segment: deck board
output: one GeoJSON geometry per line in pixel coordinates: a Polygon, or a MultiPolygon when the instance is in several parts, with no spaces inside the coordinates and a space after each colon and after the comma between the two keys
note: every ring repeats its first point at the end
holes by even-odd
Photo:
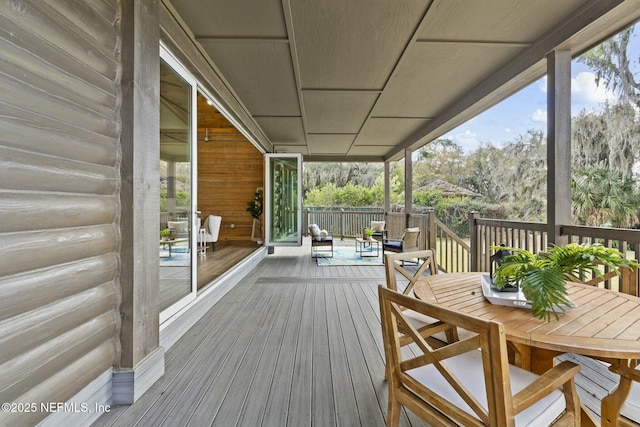
{"type": "MultiPolygon", "coordinates": [[[[300,248],[276,248],[276,254],[268,256],[195,324],[166,354],[164,376],[133,405],[114,407],[93,425],[100,426],[141,426],[154,425],[177,426],[315,426],[384,426],[387,412],[387,390],[384,378],[384,359],[376,285],[385,283],[384,266],[367,267],[349,266],[320,267],[311,259],[308,244],[300,248]]],[[[578,382],[581,395],[603,394],[592,387],[603,379],[589,369],[584,369],[578,382]]],[[[420,427],[426,425],[409,411],[402,410],[401,427],[420,427]]]]}

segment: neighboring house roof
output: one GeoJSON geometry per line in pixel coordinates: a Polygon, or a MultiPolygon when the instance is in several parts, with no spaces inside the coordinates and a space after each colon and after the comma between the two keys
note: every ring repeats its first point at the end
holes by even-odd
{"type": "Polygon", "coordinates": [[[429,184],[422,187],[415,191],[439,191],[444,196],[463,196],[475,198],[479,198],[484,197],[480,194],[465,188],[455,185],[443,180],[439,179],[429,184]]]}

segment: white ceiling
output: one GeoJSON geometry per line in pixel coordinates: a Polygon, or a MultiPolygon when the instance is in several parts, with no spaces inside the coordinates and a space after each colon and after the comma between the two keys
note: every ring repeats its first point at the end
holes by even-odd
{"type": "Polygon", "coordinates": [[[555,48],[571,49],[575,55],[640,18],[640,0],[251,0],[172,0],[171,3],[269,140],[264,142],[268,152],[303,152],[306,161],[381,161],[403,158],[405,149],[416,149],[452,129],[540,77],[546,72],[545,55],[555,48]]]}

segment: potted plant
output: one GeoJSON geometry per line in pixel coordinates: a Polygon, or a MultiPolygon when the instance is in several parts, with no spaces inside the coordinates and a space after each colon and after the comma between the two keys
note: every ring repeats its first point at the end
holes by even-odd
{"type": "Polygon", "coordinates": [[[363,236],[362,234],[363,239],[368,240],[372,240],[372,237],[374,233],[374,230],[370,228],[364,228],[363,231],[363,236]]]}
{"type": "Polygon", "coordinates": [[[261,235],[261,217],[263,213],[263,189],[258,189],[254,194],[254,199],[248,202],[247,201],[247,206],[246,211],[249,212],[253,219],[252,235],[251,239],[256,242],[261,243],[262,242],[261,235]],[[258,236],[255,236],[256,228],[256,224],[258,225],[257,229],[258,233],[258,236]]]}
{"type": "Polygon", "coordinates": [[[494,247],[493,249],[507,250],[511,253],[503,258],[493,277],[493,283],[498,288],[502,288],[510,284],[516,284],[531,304],[532,315],[550,320],[551,313],[558,319],[556,308],[570,305],[566,285],[566,281],[579,281],[587,271],[597,276],[603,276],[598,265],[604,265],[612,271],[618,272],[620,267],[629,266],[639,266],[636,262],[626,259],[621,252],[616,249],[604,247],[600,244],[582,244],[570,243],[563,246],[553,246],[544,251],[534,254],[527,250],[516,248],[494,247]]]}
{"type": "Polygon", "coordinates": [[[169,234],[169,229],[164,229],[160,231],[161,240],[168,240],[169,234]]]}

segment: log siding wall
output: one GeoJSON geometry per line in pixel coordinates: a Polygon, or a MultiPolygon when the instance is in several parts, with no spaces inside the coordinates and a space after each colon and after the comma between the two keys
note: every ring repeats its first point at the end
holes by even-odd
{"type": "MultiPolygon", "coordinates": [[[[58,0],[36,1],[0,2],[0,193],[0,402],[64,402],[113,365],[118,356],[120,243],[119,161],[120,153],[120,74],[119,0],[58,0]]],[[[49,414],[41,411],[16,413],[1,411],[0,425],[34,425],[49,414]]]]}

